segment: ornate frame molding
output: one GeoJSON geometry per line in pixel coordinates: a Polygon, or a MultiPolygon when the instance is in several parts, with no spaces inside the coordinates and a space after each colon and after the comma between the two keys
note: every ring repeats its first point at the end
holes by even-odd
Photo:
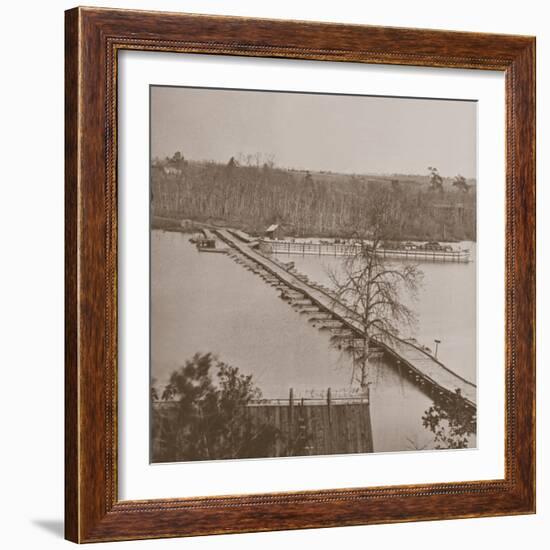
{"type": "Polygon", "coordinates": [[[205,534],[533,513],[535,505],[535,38],[528,37],[271,20],[85,8],[66,11],[66,500],[66,538],[78,542],[135,539],[205,534]],[[506,472],[505,479],[455,483],[252,495],[141,501],[118,501],[117,486],[117,112],[117,53],[122,49],[375,63],[504,71],[506,82],[506,472]]]}

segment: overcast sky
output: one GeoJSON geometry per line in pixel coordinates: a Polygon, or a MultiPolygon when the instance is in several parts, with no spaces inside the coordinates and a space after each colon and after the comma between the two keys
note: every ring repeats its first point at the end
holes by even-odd
{"type": "Polygon", "coordinates": [[[188,159],[227,162],[231,156],[253,154],[272,155],[277,166],[350,173],[384,173],[425,174],[428,166],[436,166],[442,175],[453,176],[459,173],[467,177],[476,177],[476,102],[459,101],[255,91],[245,91],[153,86],[151,90],[151,155],[163,158],[179,151],[188,159]]]}

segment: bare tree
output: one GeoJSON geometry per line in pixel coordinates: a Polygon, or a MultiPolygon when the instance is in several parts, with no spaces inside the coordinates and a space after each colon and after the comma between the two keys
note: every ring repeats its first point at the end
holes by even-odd
{"type": "Polygon", "coordinates": [[[360,333],[354,331],[338,334],[333,338],[339,347],[343,346],[351,353],[353,360],[352,380],[357,381],[364,391],[369,387],[369,363],[374,354],[379,352],[376,342],[383,342],[399,333],[402,328],[412,325],[416,322],[416,315],[403,301],[403,292],[415,297],[423,274],[415,264],[391,262],[379,252],[386,244],[385,237],[392,234],[392,229],[397,213],[390,195],[387,191],[382,190],[372,198],[370,210],[367,214],[364,229],[358,228],[352,244],[354,252],[346,257],[339,272],[334,270],[328,272],[335,291],[333,300],[347,306],[346,318],[360,328],[360,333]]]}
{"type": "Polygon", "coordinates": [[[428,170],[430,174],[430,190],[435,191],[442,193],[444,189],[443,188],[443,179],[439,173],[438,168],[430,166],[428,170]]]}
{"type": "Polygon", "coordinates": [[[464,176],[463,176],[459,174],[458,175],[454,177],[452,185],[461,191],[465,193],[468,193],[470,189],[470,184],[469,186],[464,176]]]}

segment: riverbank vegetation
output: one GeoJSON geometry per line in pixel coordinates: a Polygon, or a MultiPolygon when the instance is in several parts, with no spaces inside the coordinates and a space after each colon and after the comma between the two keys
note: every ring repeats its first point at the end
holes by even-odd
{"type": "Polygon", "coordinates": [[[477,422],[476,409],[470,407],[462,396],[459,389],[447,402],[435,402],[430,408],[426,410],[422,418],[423,426],[433,433],[434,437],[434,449],[460,449],[470,447],[471,438],[476,435],[477,429],[477,422]]]}
{"type": "Polygon", "coordinates": [[[157,403],[152,409],[152,462],[162,462],[242,458],[269,456],[277,436],[276,428],[269,425],[254,425],[246,414],[246,405],[261,396],[261,391],[252,383],[252,377],[241,374],[237,369],[215,359],[212,354],[197,354],[183,366],[172,373],[168,383],[160,393],[156,386],[152,386],[152,401],[157,403]],[[161,406],[157,405],[160,397],[161,406]]]}
{"type": "Polygon", "coordinates": [[[381,190],[390,196],[395,215],[395,224],[388,238],[403,240],[476,240],[475,206],[476,202],[475,180],[467,180],[460,175],[450,178],[442,177],[435,167],[429,167],[424,175],[403,175],[379,176],[339,174],[328,172],[314,172],[279,168],[271,161],[263,162],[259,156],[238,160],[231,158],[226,164],[188,161],[177,152],[172,158],[153,161],[151,169],[151,190],[152,212],[155,217],[187,219],[210,224],[228,225],[259,235],[272,223],[280,224],[286,236],[307,237],[353,237],[355,227],[361,224],[364,213],[381,190]]]}
{"type": "MultiPolygon", "coordinates": [[[[173,372],[164,388],[158,388],[153,379],[151,387],[152,416],[151,429],[151,462],[167,462],[269,457],[274,455],[275,447],[283,439],[279,429],[273,424],[253,418],[246,409],[252,402],[261,398],[261,391],[254,383],[251,375],[243,375],[237,368],[220,361],[210,353],[196,354],[181,367],[173,372]]],[[[282,456],[303,456],[311,435],[303,430],[290,440],[284,437],[285,450],[282,456]]]]}

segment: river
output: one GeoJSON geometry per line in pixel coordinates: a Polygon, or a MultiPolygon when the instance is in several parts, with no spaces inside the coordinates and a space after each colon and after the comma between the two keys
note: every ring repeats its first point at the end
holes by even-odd
{"type": "MultiPolygon", "coordinates": [[[[334,392],[350,389],[351,365],[349,357],[330,346],[330,333],[313,327],[304,315],[299,313],[278,297],[278,292],[260,278],[225,255],[200,253],[189,241],[189,235],[155,230],[151,237],[151,371],[158,387],[162,388],[172,371],[198,352],[213,352],[221,360],[239,368],[241,372],[253,375],[253,380],[266,398],[287,397],[291,386],[296,394],[306,396],[311,391],[325,391],[330,386],[334,392]]],[[[421,266],[425,273],[424,283],[415,306],[420,320],[415,335],[421,344],[431,345],[434,338],[441,339],[438,356],[458,373],[475,381],[475,264],[426,264],[421,266]]],[[[371,369],[371,412],[375,452],[384,452],[431,448],[434,436],[422,426],[421,416],[432,403],[431,399],[389,365],[379,360],[371,369]]],[[[328,282],[327,267],[341,260],[331,257],[305,257],[293,255],[297,268],[319,282],[328,282]]]]}

